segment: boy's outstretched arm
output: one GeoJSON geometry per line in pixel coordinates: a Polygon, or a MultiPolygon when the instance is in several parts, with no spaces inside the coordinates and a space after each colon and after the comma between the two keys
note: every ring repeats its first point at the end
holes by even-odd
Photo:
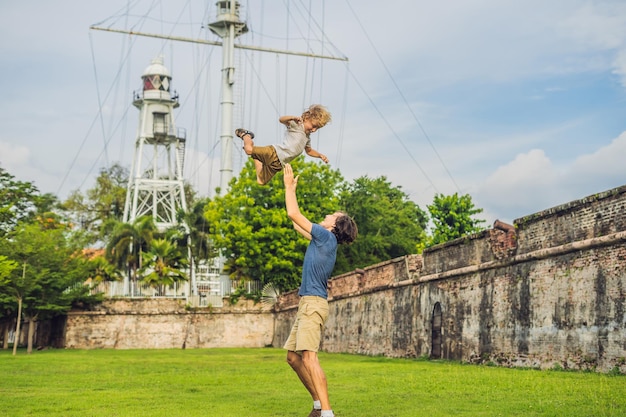
{"type": "Polygon", "coordinates": [[[297,184],[299,176],[294,177],[293,171],[290,164],[285,164],[283,172],[283,176],[285,188],[285,199],[287,214],[294,224],[294,228],[306,237],[311,234],[312,224],[300,211],[296,195],[297,184]]]}
{"type": "Polygon", "coordinates": [[[306,148],[305,146],[305,151],[309,156],[313,157],[320,158],[323,162],[328,163],[329,161],[326,155],[322,154],[309,146],[307,146],[306,148]]]}
{"type": "Polygon", "coordinates": [[[289,122],[293,120],[294,121],[299,124],[302,123],[302,120],[301,116],[296,116],[284,115],[286,116],[282,116],[279,118],[279,122],[284,125],[289,126],[289,122]]]}

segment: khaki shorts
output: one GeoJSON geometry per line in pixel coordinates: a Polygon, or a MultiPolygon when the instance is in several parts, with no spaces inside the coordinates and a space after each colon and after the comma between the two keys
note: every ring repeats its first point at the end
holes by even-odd
{"type": "Polygon", "coordinates": [[[274,146],[254,146],[250,156],[254,159],[260,161],[263,165],[261,172],[258,175],[263,185],[267,184],[274,176],[278,172],[284,168],[278,157],[274,146]]]}
{"type": "Polygon", "coordinates": [[[316,296],[303,296],[300,300],[298,310],[295,321],[287,341],[285,342],[284,349],[296,352],[307,351],[318,352],[321,341],[321,334],[329,312],[328,303],[326,299],[316,296]]]}

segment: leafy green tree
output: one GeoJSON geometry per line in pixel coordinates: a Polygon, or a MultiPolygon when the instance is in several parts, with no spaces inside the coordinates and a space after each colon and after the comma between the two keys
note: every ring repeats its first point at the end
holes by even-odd
{"type": "Polygon", "coordinates": [[[12,271],[16,269],[18,266],[17,262],[9,259],[6,256],[0,255],[0,331],[2,332],[3,344],[3,349],[8,349],[8,334],[10,322],[8,319],[12,314],[15,309],[15,302],[8,292],[8,285],[12,271]]]}
{"type": "Polygon", "coordinates": [[[32,221],[39,210],[40,207],[49,205],[54,198],[50,195],[41,196],[36,186],[31,182],[24,182],[18,180],[4,169],[0,167],[0,237],[4,236],[14,228],[21,221],[32,221]]]}
{"type": "Polygon", "coordinates": [[[68,311],[76,300],[96,302],[97,298],[88,296],[89,287],[82,285],[89,269],[89,261],[82,254],[82,246],[75,243],[81,240],[73,240],[68,225],[58,221],[53,215],[41,215],[36,222],[19,224],[9,235],[0,247],[1,254],[17,262],[19,266],[2,283],[3,292],[10,294],[18,304],[17,327],[16,335],[19,335],[21,312],[29,320],[28,343],[27,352],[31,353],[35,324],[38,320],[51,318],[68,311]]]}
{"type": "Polygon", "coordinates": [[[427,214],[419,206],[410,200],[400,187],[393,187],[386,177],[372,178],[365,176],[357,179],[345,187],[341,195],[341,205],[357,224],[359,232],[358,236],[353,244],[340,246],[335,273],[341,273],[416,252],[418,244],[426,239],[427,214]]]}
{"type": "Polygon", "coordinates": [[[142,253],[143,264],[139,272],[142,277],[142,281],[156,289],[160,296],[165,295],[165,287],[171,287],[175,282],[187,281],[187,276],[182,269],[187,266],[187,261],[181,253],[176,243],[165,239],[153,239],[147,252],[142,253]]]}
{"type": "Polygon", "coordinates": [[[132,224],[110,220],[105,227],[111,231],[110,237],[106,247],[106,259],[121,270],[127,271],[129,282],[131,285],[137,281],[137,271],[141,268],[142,252],[147,251],[154,236],[158,231],[151,216],[142,216],[132,224]]]}
{"type": "MultiPolygon", "coordinates": [[[[57,204],[57,198],[51,194],[40,194],[36,186],[31,182],[20,181],[0,167],[0,244],[6,246],[9,237],[20,223],[35,222],[37,214],[53,210],[57,204]]],[[[4,332],[8,332],[9,319],[22,304],[18,306],[14,297],[9,296],[7,292],[0,291],[0,318],[4,316],[4,332]]],[[[5,334],[3,347],[8,347],[8,342],[5,334]]]]}
{"type": "MultiPolygon", "coordinates": [[[[276,175],[265,187],[257,184],[253,162],[250,158],[239,176],[231,181],[229,194],[215,197],[207,206],[205,213],[209,226],[211,240],[225,258],[225,268],[233,279],[259,279],[263,285],[271,282],[281,291],[290,290],[298,287],[301,280],[301,266],[308,241],[295,231],[286,214],[284,198],[284,188],[281,174],[276,175]]],[[[301,211],[312,221],[321,221],[325,215],[334,212],[339,208],[338,189],[343,180],[338,170],[331,170],[328,166],[312,162],[305,162],[302,156],[291,162],[296,175],[300,175],[297,189],[301,211]]]]}
{"type": "Polygon", "coordinates": [[[434,224],[434,228],[431,241],[429,246],[440,244],[469,234],[480,232],[485,229],[480,225],[486,221],[473,217],[479,214],[484,210],[475,207],[470,195],[464,195],[460,196],[456,192],[455,194],[446,196],[442,194],[436,194],[432,204],[427,206],[432,220],[434,224]]]}
{"type": "Polygon", "coordinates": [[[127,169],[116,163],[108,168],[102,168],[93,188],[87,190],[85,194],[77,190],[71,193],[67,200],[62,203],[61,207],[78,226],[90,233],[94,242],[105,231],[110,231],[101,227],[111,220],[122,221],[126,196],[126,192],[129,174],[127,169]]]}
{"type": "Polygon", "coordinates": [[[13,270],[18,266],[16,262],[7,258],[6,256],[0,255],[0,282],[2,282],[9,277],[13,270]]]}

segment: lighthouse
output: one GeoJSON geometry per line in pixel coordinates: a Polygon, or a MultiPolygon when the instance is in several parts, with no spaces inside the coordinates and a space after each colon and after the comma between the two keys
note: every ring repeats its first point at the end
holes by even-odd
{"type": "Polygon", "coordinates": [[[133,105],[139,109],[139,120],[135,148],[127,190],[123,221],[132,224],[137,218],[148,215],[152,217],[157,228],[162,231],[178,224],[176,216],[178,210],[187,210],[184,191],[183,171],[186,134],[184,129],[176,129],[173,110],[179,106],[178,96],[170,92],[172,78],[169,71],[163,64],[163,57],[159,56],[146,68],[142,76],[142,91],[133,93],[133,105]]]}

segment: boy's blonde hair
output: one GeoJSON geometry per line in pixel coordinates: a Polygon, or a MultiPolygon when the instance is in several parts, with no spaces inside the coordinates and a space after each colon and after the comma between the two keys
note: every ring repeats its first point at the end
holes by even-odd
{"type": "Polygon", "coordinates": [[[312,104],[308,109],[304,111],[302,115],[302,119],[307,119],[314,123],[317,128],[321,128],[331,121],[331,115],[329,111],[323,106],[319,104],[312,104]]]}

